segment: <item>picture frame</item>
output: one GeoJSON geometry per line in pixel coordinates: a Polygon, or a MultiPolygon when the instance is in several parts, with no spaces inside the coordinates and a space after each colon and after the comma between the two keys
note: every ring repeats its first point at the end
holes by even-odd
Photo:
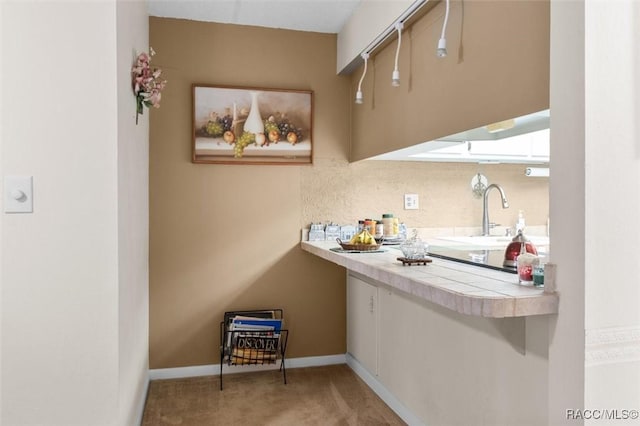
{"type": "Polygon", "coordinates": [[[312,164],[313,154],[312,132],[313,128],[313,92],[309,90],[296,90],[192,84],[192,162],[197,163],[222,164],[263,164],[296,165],[312,164]]]}

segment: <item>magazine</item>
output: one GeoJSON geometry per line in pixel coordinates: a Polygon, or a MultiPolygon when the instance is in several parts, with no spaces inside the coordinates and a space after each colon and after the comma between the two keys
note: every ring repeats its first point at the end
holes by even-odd
{"type": "Polygon", "coordinates": [[[277,353],[279,344],[280,332],[282,329],[282,319],[270,317],[266,318],[241,315],[236,315],[230,318],[227,331],[227,348],[231,351],[228,354],[228,361],[232,364],[255,364],[274,363],[277,357],[277,353]]]}

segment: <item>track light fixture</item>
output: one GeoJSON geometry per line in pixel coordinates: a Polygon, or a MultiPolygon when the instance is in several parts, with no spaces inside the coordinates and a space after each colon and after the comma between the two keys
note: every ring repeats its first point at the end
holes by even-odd
{"type": "Polygon", "coordinates": [[[438,57],[442,58],[447,56],[446,41],[445,35],[447,23],[449,15],[450,5],[450,0],[446,0],[446,7],[445,16],[444,20],[440,39],[439,39],[436,53],[438,57]]]}
{"type": "Polygon", "coordinates": [[[363,58],[364,62],[364,68],[363,73],[359,82],[358,87],[356,94],[355,103],[358,104],[362,104],[363,102],[362,83],[366,74],[367,70],[367,64],[369,56],[369,54],[367,53],[362,53],[361,56],[363,58]]]}
{"type": "Polygon", "coordinates": [[[400,49],[401,45],[401,37],[403,26],[403,22],[397,22],[395,25],[398,35],[398,41],[396,53],[395,58],[395,65],[394,69],[392,73],[392,86],[396,87],[400,86],[400,76],[398,68],[399,56],[400,49]]]}

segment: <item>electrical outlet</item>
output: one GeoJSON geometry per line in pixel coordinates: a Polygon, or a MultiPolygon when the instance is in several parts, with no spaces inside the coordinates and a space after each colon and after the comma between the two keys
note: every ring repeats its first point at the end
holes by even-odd
{"type": "Polygon", "coordinates": [[[419,209],[419,199],[418,194],[404,194],[404,209],[407,210],[419,209]]]}

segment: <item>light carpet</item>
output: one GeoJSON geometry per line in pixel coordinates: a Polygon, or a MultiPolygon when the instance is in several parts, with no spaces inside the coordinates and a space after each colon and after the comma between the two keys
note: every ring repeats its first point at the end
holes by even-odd
{"type": "Polygon", "coordinates": [[[292,369],[287,370],[287,384],[283,384],[282,373],[276,370],[223,375],[224,391],[219,390],[219,376],[212,376],[182,379],[156,380],[150,383],[142,425],[147,426],[183,425],[188,426],[223,425],[342,425],[350,426],[361,425],[401,425],[405,424],[346,364],[328,366],[292,369]]]}

